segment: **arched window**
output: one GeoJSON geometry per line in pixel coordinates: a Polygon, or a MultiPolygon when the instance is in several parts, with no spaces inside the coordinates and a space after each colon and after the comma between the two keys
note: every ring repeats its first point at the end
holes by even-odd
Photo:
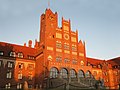
{"type": "Polygon", "coordinates": [[[64,68],[60,70],[60,78],[67,78],[68,77],[68,73],[67,69],[64,68]]]}
{"type": "Polygon", "coordinates": [[[19,58],[23,58],[23,53],[19,52],[18,55],[19,58]]]}
{"type": "Polygon", "coordinates": [[[76,73],[74,69],[73,69],[71,70],[70,71],[70,77],[72,78],[76,78],[76,73]]]}
{"type": "Polygon", "coordinates": [[[10,54],[11,57],[16,57],[16,53],[13,51],[11,51],[10,54]]]}
{"type": "Polygon", "coordinates": [[[58,76],[58,72],[57,68],[54,67],[50,69],[50,78],[56,78],[58,76]]]}
{"type": "Polygon", "coordinates": [[[84,75],[84,71],[80,70],[79,69],[78,76],[78,77],[82,78],[80,77],[84,78],[85,76],[84,75]]]}
{"type": "Polygon", "coordinates": [[[89,71],[87,71],[85,75],[87,77],[91,77],[91,72],[89,71]]]}

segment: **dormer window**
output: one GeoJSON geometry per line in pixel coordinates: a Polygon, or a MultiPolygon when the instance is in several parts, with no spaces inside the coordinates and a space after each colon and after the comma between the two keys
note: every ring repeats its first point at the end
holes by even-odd
{"type": "Polygon", "coordinates": [[[19,58],[23,58],[23,53],[19,52],[18,55],[19,58]]]}
{"type": "Polygon", "coordinates": [[[16,57],[16,53],[12,51],[11,53],[10,51],[10,56],[12,57],[16,57]]]}
{"type": "Polygon", "coordinates": [[[34,56],[29,56],[28,54],[28,59],[35,59],[34,56]]]}
{"type": "Polygon", "coordinates": [[[13,62],[8,62],[8,68],[12,68],[13,66],[13,62]]]}
{"type": "Polygon", "coordinates": [[[3,51],[0,51],[0,56],[3,56],[4,55],[3,51]]]}
{"type": "Polygon", "coordinates": [[[89,63],[88,61],[87,66],[91,66],[90,61],[89,63]]]}
{"type": "Polygon", "coordinates": [[[102,68],[101,63],[100,65],[99,63],[98,68],[102,68]]]}

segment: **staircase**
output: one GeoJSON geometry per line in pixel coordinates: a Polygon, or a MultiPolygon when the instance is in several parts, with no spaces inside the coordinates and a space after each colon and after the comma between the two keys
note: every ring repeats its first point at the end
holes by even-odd
{"type": "Polygon", "coordinates": [[[95,85],[97,81],[93,78],[78,78],[80,79],[79,82],[77,78],[66,79],[68,78],[65,79],[61,78],[50,78],[47,82],[48,86],[47,84],[48,88],[47,90],[73,90],[88,89],[95,89],[95,85]]]}

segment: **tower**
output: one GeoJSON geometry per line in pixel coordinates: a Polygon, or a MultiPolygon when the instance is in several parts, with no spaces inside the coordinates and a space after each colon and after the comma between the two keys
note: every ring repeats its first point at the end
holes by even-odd
{"type": "Polygon", "coordinates": [[[58,17],[57,13],[53,13],[50,9],[46,9],[45,14],[42,14],[40,20],[40,42],[45,42],[45,40],[46,40],[48,35],[50,35],[51,34],[54,38],[54,31],[56,28],[58,24],[58,19],[57,15],[58,17]]]}

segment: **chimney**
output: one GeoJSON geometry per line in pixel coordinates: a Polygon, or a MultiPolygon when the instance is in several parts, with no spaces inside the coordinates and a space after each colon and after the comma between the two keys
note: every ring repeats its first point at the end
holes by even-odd
{"type": "Polygon", "coordinates": [[[26,43],[24,43],[25,48],[26,47],[26,43]]]}
{"type": "Polygon", "coordinates": [[[32,40],[29,40],[28,45],[31,49],[32,46],[32,40]]]}

